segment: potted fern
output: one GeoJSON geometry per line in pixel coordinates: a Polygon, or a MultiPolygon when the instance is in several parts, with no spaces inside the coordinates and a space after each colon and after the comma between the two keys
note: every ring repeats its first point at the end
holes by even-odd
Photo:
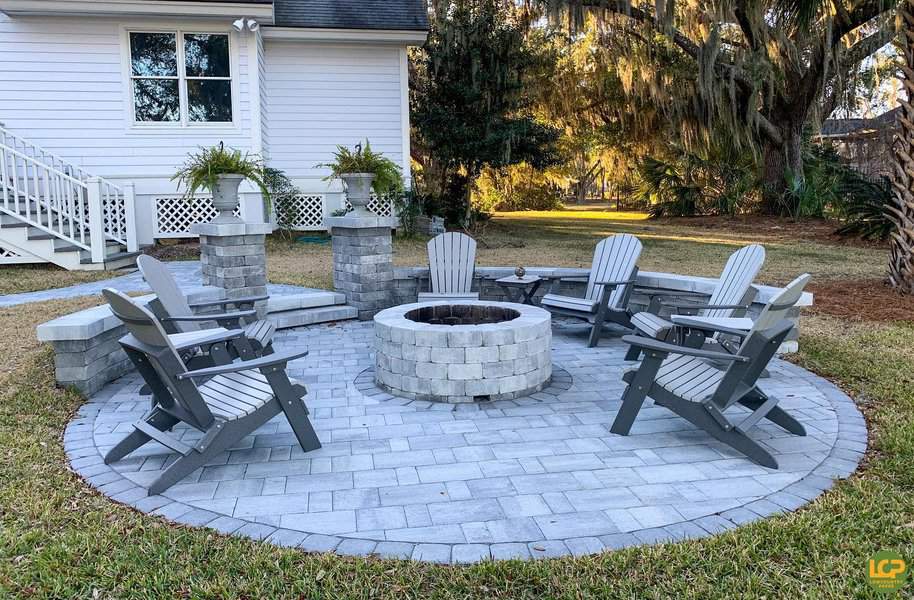
{"type": "Polygon", "coordinates": [[[369,141],[366,139],[364,147],[358,143],[353,151],[342,145],[337,147],[333,162],[319,165],[330,169],[331,173],[325,180],[340,178],[344,183],[348,199],[353,208],[354,216],[366,217],[375,216],[367,210],[372,189],[378,197],[400,192],[403,188],[403,181],[400,168],[396,163],[371,149],[369,141]]]}
{"type": "Polygon", "coordinates": [[[185,198],[190,200],[199,189],[211,190],[213,205],[219,212],[213,223],[237,222],[240,220],[232,214],[239,202],[238,189],[242,181],[249,180],[259,188],[263,197],[267,214],[269,213],[270,192],[264,181],[264,167],[260,158],[234,149],[227,149],[221,144],[210,148],[201,148],[200,152],[190,155],[184,165],[171,179],[186,187],[185,198]]]}

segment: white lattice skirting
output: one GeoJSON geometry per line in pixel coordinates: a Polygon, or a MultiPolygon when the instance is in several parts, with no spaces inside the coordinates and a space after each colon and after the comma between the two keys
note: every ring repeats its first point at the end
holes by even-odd
{"type": "MultiPolygon", "coordinates": [[[[371,199],[366,208],[380,217],[388,217],[393,215],[393,203],[388,199],[380,199],[372,193],[371,199]]],[[[346,208],[347,212],[353,209],[347,198],[346,203],[346,208]]]]}
{"type": "MultiPolygon", "coordinates": [[[[178,238],[191,236],[191,227],[196,224],[209,222],[218,214],[213,206],[211,198],[203,196],[188,200],[181,196],[155,196],[155,238],[178,238]]],[[[322,194],[299,194],[290,199],[276,202],[275,208],[278,225],[296,230],[305,231],[320,231],[327,230],[323,219],[333,211],[326,206],[327,198],[322,194]]],[[[367,208],[379,216],[392,216],[394,211],[391,200],[373,197],[367,208]]],[[[240,217],[240,206],[233,213],[240,217]]],[[[353,209],[347,199],[346,210],[353,209]]]]}
{"type": "MultiPolygon", "coordinates": [[[[191,228],[194,224],[211,222],[219,212],[214,208],[211,197],[196,197],[189,200],[181,196],[155,197],[156,229],[156,237],[160,238],[175,237],[191,237],[191,228]]],[[[234,211],[235,216],[240,216],[240,204],[234,211]]]]}
{"type": "Polygon", "coordinates": [[[300,194],[276,203],[277,224],[281,227],[297,230],[324,230],[324,196],[319,194],[300,194]]]}
{"type": "Polygon", "coordinates": [[[29,255],[24,255],[11,248],[0,245],[0,264],[24,264],[45,262],[36,257],[29,255]]]}

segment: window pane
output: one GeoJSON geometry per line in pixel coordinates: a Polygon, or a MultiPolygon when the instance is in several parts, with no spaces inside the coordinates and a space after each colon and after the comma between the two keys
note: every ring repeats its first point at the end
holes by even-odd
{"type": "Polygon", "coordinates": [[[231,82],[227,80],[187,80],[188,100],[188,116],[190,121],[201,122],[232,122],[231,82]]]}
{"type": "Polygon", "coordinates": [[[133,76],[177,76],[176,41],[176,34],[162,33],[130,33],[131,47],[131,59],[133,76]]]}
{"type": "Polygon", "coordinates": [[[174,79],[136,79],[133,81],[134,93],[135,121],[140,122],[174,122],[179,120],[179,101],[178,80],[174,79]]]}
{"type": "Polygon", "coordinates": [[[184,53],[185,51],[186,75],[189,77],[230,77],[228,42],[228,35],[200,34],[186,34],[184,38],[185,42],[184,53]]]}

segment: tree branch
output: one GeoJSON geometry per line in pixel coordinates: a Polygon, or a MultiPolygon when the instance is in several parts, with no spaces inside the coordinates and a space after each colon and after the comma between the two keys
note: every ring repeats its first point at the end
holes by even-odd
{"type": "Polygon", "coordinates": [[[849,70],[887,44],[891,41],[894,35],[893,31],[887,27],[881,27],[879,30],[858,41],[842,52],[842,62],[847,66],[849,70]]]}
{"type": "Polygon", "coordinates": [[[780,130],[769,120],[762,114],[757,112],[757,123],[761,132],[775,145],[782,145],[784,142],[783,136],[780,130]]]}

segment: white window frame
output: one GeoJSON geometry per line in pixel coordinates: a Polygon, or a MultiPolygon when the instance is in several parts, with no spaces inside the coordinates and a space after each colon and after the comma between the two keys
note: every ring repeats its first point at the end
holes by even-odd
{"type": "Polygon", "coordinates": [[[128,119],[130,127],[136,129],[216,129],[237,128],[239,124],[239,104],[238,65],[234,36],[231,31],[219,30],[191,29],[163,26],[165,27],[129,27],[124,30],[125,53],[124,60],[126,79],[126,98],[128,106],[128,119]],[[176,40],[177,76],[137,76],[133,75],[131,33],[154,33],[174,35],[176,40]],[[150,79],[177,80],[179,95],[179,119],[175,121],[137,121],[135,112],[134,83],[135,79],[150,79]],[[188,77],[186,72],[184,35],[225,35],[228,39],[228,53],[229,77],[188,77]],[[191,80],[217,80],[230,81],[232,121],[191,121],[189,117],[189,108],[187,82],[191,80]]]}

